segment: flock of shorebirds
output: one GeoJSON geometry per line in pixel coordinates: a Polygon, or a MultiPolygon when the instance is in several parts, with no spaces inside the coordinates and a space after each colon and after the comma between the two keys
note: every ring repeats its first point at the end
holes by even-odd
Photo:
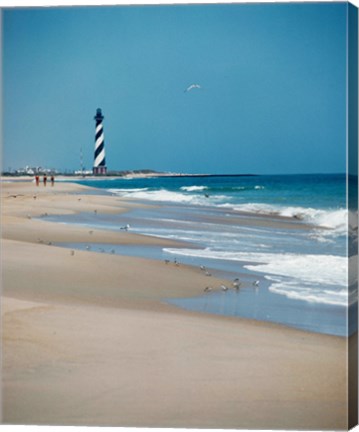
{"type": "MultiPolygon", "coordinates": [[[[231,288],[237,291],[239,291],[243,283],[239,278],[235,278],[232,283],[232,286],[230,287],[226,285],[222,284],[218,287],[219,290],[225,292],[229,291],[230,289],[231,288]]],[[[201,265],[200,264],[200,269],[206,276],[211,277],[212,275],[206,268],[205,266],[201,265]]],[[[258,288],[260,283],[259,279],[252,282],[252,286],[256,288],[258,288]]],[[[211,286],[207,286],[204,288],[204,292],[210,292],[214,290],[211,286]]],[[[179,267],[179,263],[176,258],[172,261],[174,262],[172,263],[179,267]]],[[[166,259],[163,261],[167,264],[170,264],[171,262],[170,260],[166,259]]]]}
{"type": "MultiPolygon", "coordinates": [[[[232,289],[236,290],[238,292],[243,284],[243,283],[239,278],[235,278],[232,282],[232,285],[230,286],[223,284],[216,288],[212,288],[211,286],[206,286],[203,291],[207,293],[214,291],[218,291],[226,292],[232,289]]],[[[206,277],[211,277],[212,275],[204,265],[200,265],[200,269],[206,277]]],[[[258,288],[260,283],[259,279],[252,282],[252,287],[258,288]]],[[[52,242],[46,242],[38,238],[38,243],[44,243],[52,246],[52,242]]],[[[176,266],[180,266],[180,264],[175,257],[172,263],[176,266]]],[[[89,252],[92,248],[92,245],[87,245],[85,249],[89,252]]],[[[169,264],[172,262],[169,259],[164,259],[165,264],[169,264]]],[[[99,248],[100,253],[104,253],[107,251],[103,248],[99,248]]],[[[75,255],[75,250],[70,250],[70,255],[73,256],[75,255]]],[[[115,249],[110,249],[111,255],[116,253],[115,249]]],[[[89,230],[89,234],[93,234],[93,230],[89,230]]]]}
{"type": "MultiPolygon", "coordinates": [[[[239,278],[235,278],[232,283],[232,287],[226,286],[228,285],[221,284],[217,289],[221,291],[226,292],[232,289],[239,291],[243,283],[239,278]]],[[[200,269],[206,276],[211,277],[212,275],[204,265],[200,265],[200,269]]],[[[256,280],[251,283],[255,288],[259,288],[260,281],[256,280]]],[[[210,292],[214,290],[211,286],[207,286],[204,288],[204,292],[210,292]]],[[[131,225],[127,224],[119,229],[128,231],[131,225]]],[[[176,258],[174,258],[173,263],[175,266],[179,266],[180,264],[176,258]]],[[[168,259],[163,260],[166,264],[170,264],[172,262],[168,259]]],[[[91,249],[91,245],[87,245],[85,250],[90,251],[91,249]]],[[[98,250],[102,253],[106,253],[105,249],[101,248],[98,250]]],[[[75,250],[70,251],[71,256],[75,256],[75,250]]],[[[110,253],[115,255],[115,250],[111,248],[110,253]]],[[[49,214],[45,213],[40,216],[45,217],[49,214]]],[[[39,239],[38,239],[38,243],[46,243],[39,239]]],[[[45,242],[50,246],[53,242],[45,242]]],[[[89,233],[91,235],[93,234],[93,230],[90,230],[89,233]]],[[[97,214],[97,209],[95,209],[93,213],[97,214]]],[[[32,216],[27,215],[29,219],[32,216]]]]}

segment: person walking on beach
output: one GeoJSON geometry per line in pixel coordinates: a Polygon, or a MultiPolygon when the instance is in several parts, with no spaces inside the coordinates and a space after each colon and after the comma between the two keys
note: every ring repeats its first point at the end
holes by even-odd
{"type": "Polygon", "coordinates": [[[52,174],[51,179],[51,186],[54,186],[54,180],[55,182],[54,177],[52,174]]]}
{"type": "Polygon", "coordinates": [[[47,180],[47,178],[46,173],[43,177],[43,182],[44,186],[46,186],[47,180]]]}
{"type": "Polygon", "coordinates": [[[39,180],[39,175],[37,175],[35,176],[36,186],[39,186],[39,182],[40,178],[39,180]]]}

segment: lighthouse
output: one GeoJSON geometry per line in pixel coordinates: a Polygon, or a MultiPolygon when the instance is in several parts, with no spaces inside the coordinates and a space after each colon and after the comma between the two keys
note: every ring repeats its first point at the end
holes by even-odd
{"type": "Polygon", "coordinates": [[[96,122],[95,137],[94,163],[93,168],[93,175],[106,175],[107,171],[105,159],[104,135],[102,121],[103,123],[104,116],[103,116],[100,108],[97,108],[96,114],[94,118],[96,122]]]}

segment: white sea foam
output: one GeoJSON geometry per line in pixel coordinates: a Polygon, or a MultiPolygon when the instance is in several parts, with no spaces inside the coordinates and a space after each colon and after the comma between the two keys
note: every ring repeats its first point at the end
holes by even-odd
{"type": "Polygon", "coordinates": [[[210,199],[204,196],[195,194],[190,194],[171,191],[164,189],[157,190],[137,189],[133,190],[125,189],[111,189],[110,192],[116,193],[120,196],[125,198],[129,198],[162,202],[183,203],[187,204],[200,205],[217,205],[214,203],[223,201],[227,197],[219,195],[211,195],[210,199]]]}
{"type": "Polygon", "coordinates": [[[348,305],[348,261],[346,257],[330,255],[300,254],[289,253],[282,254],[244,252],[232,252],[213,250],[209,248],[203,249],[168,249],[164,250],[172,254],[206,258],[238,261],[246,263],[244,267],[249,270],[264,273],[267,279],[271,281],[271,285],[269,289],[273,292],[292,298],[313,302],[340,305],[348,305]]]}
{"type": "Polygon", "coordinates": [[[346,306],[348,303],[348,292],[346,288],[338,289],[320,289],[319,287],[313,288],[313,284],[300,280],[295,279],[291,280],[284,278],[266,276],[266,278],[272,282],[269,290],[274,293],[285,296],[292,299],[306,301],[312,303],[323,303],[333,305],[337,305],[346,306]]]}
{"type": "MultiPolygon", "coordinates": [[[[308,207],[271,205],[262,203],[256,203],[236,204],[228,202],[228,196],[224,195],[211,195],[207,197],[197,194],[191,194],[187,192],[193,192],[207,190],[207,186],[184,186],[179,189],[185,193],[166,190],[167,189],[151,190],[147,188],[133,189],[109,189],[110,192],[115,193],[125,198],[130,198],[156,201],[181,203],[197,205],[212,205],[217,207],[228,208],[241,212],[251,213],[259,215],[279,216],[297,219],[317,227],[329,229],[327,233],[320,232],[321,240],[327,236],[340,235],[346,235],[348,231],[348,210],[344,208],[336,209],[317,209],[308,207]]],[[[263,189],[264,187],[256,184],[255,189],[263,189]]]]}
{"type": "Polygon", "coordinates": [[[200,191],[208,189],[208,187],[206,186],[184,186],[179,189],[189,192],[196,191],[200,191]]]}
{"type": "Polygon", "coordinates": [[[260,215],[278,216],[294,218],[319,227],[332,229],[339,235],[344,235],[347,233],[348,225],[348,210],[343,208],[332,210],[328,210],[299,207],[288,207],[257,203],[250,203],[246,204],[235,205],[231,204],[221,204],[220,207],[232,208],[237,211],[252,213],[260,215]]]}
{"type": "Polygon", "coordinates": [[[256,190],[264,190],[265,188],[265,187],[261,185],[250,186],[246,185],[248,186],[238,186],[232,187],[233,190],[240,191],[252,191],[253,189],[256,190]]]}
{"type": "Polygon", "coordinates": [[[121,189],[117,188],[115,189],[108,189],[109,192],[122,195],[125,193],[129,193],[140,192],[146,191],[149,189],[147,188],[132,188],[134,189],[129,188],[125,188],[121,189]]]}
{"type": "Polygon", "coordinates": [[[160,189],[162,190],[143,191],[139,190],[135,191],[126,191],[124,190],[120,192],[121,196],[126,198],[143,199],[157,201],[164,201],[180,203],[189,203],[196,204],[201,201],[195,196],[176,192],[168,191],[170,190],[160,189]]]}

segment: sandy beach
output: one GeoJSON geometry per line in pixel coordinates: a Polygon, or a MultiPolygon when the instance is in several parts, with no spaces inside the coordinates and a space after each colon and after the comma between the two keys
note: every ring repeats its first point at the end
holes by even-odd
{"type": "Polygon", "coordinates": [[[46,221],[48,215],[88,212],[109,213],[124,212],[136,204],[123,201],[115,196],[97,194],[85,187],[67,182],[45,187],[22,181],[2,184],[2,355],[3,368],[2,422],[6,424],[25,424],[213,428],[300,429],[341,430],[348,429],[347,338],[327,336],[249,320],[188,312],[165,303],[162,299],[201,295],[207,282],[205,275],[197,268],[152,260],[69,249],[55,246],[56,242],[80,242],[176,246],[172,241],[123,231],[96,230],[46,221]]]}

